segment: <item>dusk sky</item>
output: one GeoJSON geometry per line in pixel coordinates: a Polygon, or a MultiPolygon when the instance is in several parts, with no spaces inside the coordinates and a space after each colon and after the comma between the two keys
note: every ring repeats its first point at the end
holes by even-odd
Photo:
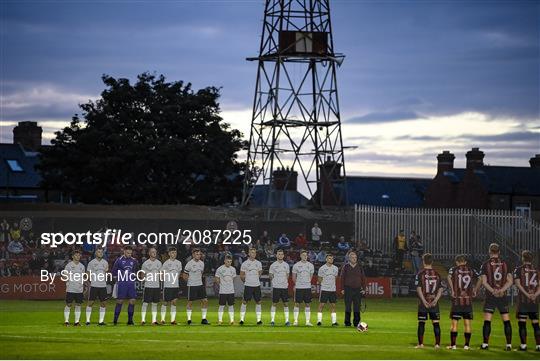
{"type": "MultiPolygon", "coordinates": [[[[457,166],[464,166],[465,152],[472,147],[480,147],[486,154],[487,164],[528,166],[529,158],[540,151],[540,1],[374,1],[332,0],[331,4],[335,49],[347,56],[337,73],[345,145],[358,147],[345,152],[347,172],[352,174],[432,177],[436,169],[436,154],[445,149],[455,152],[457,166]]],[[[180,80],[193,83],[195,89],[211,85],[222,87],[221,108],[223,118],[248,136],[257,64],[244,59],[257,54],[262,24],[264,2],[260,0],[126,1],[58,1],[0,0],[1,28],[1,91],[0,142],[12,142],[12,127],[22,120],[38,121],[44,129],[44,142],[48,143],[54,132],[67,125],[80,103],[97,98],[104,87],[101,81],[102,74],[133,79],[145,70],[165,75],[169,81],[180,80]]]]}

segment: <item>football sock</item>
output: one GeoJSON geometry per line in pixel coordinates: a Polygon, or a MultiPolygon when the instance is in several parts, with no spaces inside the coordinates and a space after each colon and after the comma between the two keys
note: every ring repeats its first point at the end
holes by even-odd
{"type": "Polygon", "coordinates": [[[262,308],[261,304],[256,304],[256,308],[255,306],[256,312],[256,316],[257,322],[261,321],[262,315],[262,308]]]}
{"type": "Polygon", "coordinates": [[[115,324],[117,322],[122,308],[122,304],[120,303],[116,303],[114,314],[114,320],[115,324]]]}
{"type": "Polygon", "coordinates": [[[532,324],[534,331],[536,343],[537,346],[540,345],[540,327],[539,323],[534,323],[532,324]]]}
{"type": "Polygon", "coordinates": [[[223,317],[224,309],[225,306],[221,305],[219,305],[218,310],[218,321],[221,322],[222,322],[223,317]]]}
{"type": "Polygon", "coordinates": [[[64,309],[64,318],[66,323],[70,322],[69,321],[70,313],[70,307],[66,305],[64,309]]]}
{"type": "Polygon", "coordinates": [[[310,323],[310,314],[311,316],[310,308],[311,307],[307,306],[305,308],[305,314],[306,324],[309,323],[310,323]]]}
{"type": "Polygon", "coordinates": [[[272,305],[271,308],[270,312],[271,314],[271,322],[274,322],[275,321],[276,307],[272,305]]]}
{"type": "Polygon", "coordinates": [[[187,320],[190,321],[192,317],[192,309],[187,308],[186,310],[187,316],[187,320]]]}
{"type": "Polygon", "coordinates": [[[425,326],[425,322],[422,322],[422,321],[418,323],[417,335],[418,339],[418,343],[419,345],[423,344],[424,334],[425,326]]]}
{"type": "Polygon", "coordinates": [[[246,304],[242,303],[241,305],[240,312],[240,320],[243,321],[244,321],[245,317],[246,309],[246,304]]]}
{"type": "Polygon", "coordinates": [[[504,331],[506,339],[506,343],[509,344],[513,343],[512,342],[512,331],[511,322],[509,319],[508,321],[504,321],[504,331]]]}
{"type": "Polygon", "coordinates": [[[100,307],[99,310],[99,323],[103,323],[104,321],[106,309],[105,307],[100,307]]]}
{"type": "Polygon", "coordinates": [[[299,308],[295,306],[293,309],[294,321],[294,322],[298,322],[299,308]]]}
{"type": "Polygon", "coordinates": [[[471,337],[473,335],[469,332],[465,332],[464,334],[465,338],[465,345],[468,346],[469,346],[471,337]]]}
{"type": "Polygon", "coordinates": [[[318,324],[320,322],[322,322],[323,315],[322,312],[318,312],[317,315],[317,320],[318,324]]]}
{"type": "Polygon", "coordinates": [[[285,322],[289,322],[289,309],[288,307],[284,307],[284,310],[285,322]]]}
{"type": "Polygon", "coordinates": [[[75,323],[78,323],[80,321],[81,311],[81,307],[80,305],[76,305],[75,308],[75,323]]]}
{"type": "Polygon", "coordinates": [[[171,322],[175,321],[176,319],[176,305],[171,305],[170,308],[171,322]]]}
{"type": "Polygon", "coordinates": [[[451,346],[455,346],[456,345],[456,341],[458,334],[458,332],[455,332],[451,331],[450,334],[451,342],[451,346]]]}
{"type": "Polygon", "coordinates": [[[488,344],[491,331],[491,321],[484,321],[483,328],[483,343],[488,344]]]}
{"type": "MultiPolygon", "coordinates": [[[[161,307],[161,321],[165,321],[166,317],[166,314],[167,308],[166,304],[162,304],[161,307]]],[[[171,307],[172,309],[172,306],[171,307]]]]}
{"type": "Polygon", "coordinates": [[[440,325],[438,322],[433,324],[434,330],[435,339],[435,343],[436,345],[440,345],[440,341],[441,333],[440,325]]]}
{"type": "Polygon", "coordinates": [[[202,318],[202,319],[206,319],[207,315],[207,308],[201,308],[202,318]]]}
{"type": "Polygon", "coordinates": [[[527,334],[526,321],[518,321],[519,335],[521,343],[522,344],[526,344],[527,334]]]}
{"type": "Polygon", "coordinates": [[[230,322],[233,322],[234,320],[234,306],[232,305],[230,305],[228,309],[229,314],[229,318],[230,322]]]}
{"type": "Polygon", "coordinates": [[[144,302],[142,303],[141,312],[141,321],[144,322],[146,321],[146,315],[148,303],[144,302]]]}
{"type": "Polygon", "coordinates": [[[336,323],[337,321],[337,316],[336,312],[332,312],[331,314],[331,318],[332,324],[336,323]]]}
{"type": "Polygon", "coordinates": [[[91,319],[91,317],[92,307],[88,306],[87,306],[85,310],[86,310],[86,322],[89,323],[91,319]]]}
{"type": "Polygon", "coordinates": [[[157,303],[152,303],[151,306],[152,320],[153,324],[155,322],[157,322],[157,303]]]}
{"type": "Polygon", "coordinates": [[[128,322],[131,323],[133,322],[134,308],[135,308],[134,304],[130,304],[132,303],[128,304],[128,322]]]}

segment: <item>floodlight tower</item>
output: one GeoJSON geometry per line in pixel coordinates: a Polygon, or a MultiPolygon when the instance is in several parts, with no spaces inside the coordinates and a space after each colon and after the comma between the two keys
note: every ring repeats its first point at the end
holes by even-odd
{"type": "Polygon", "coordinates": [[[264,189],[264,206],[279,207],[284,203],[287,192],[297,187],[307,195],[313,206],[320,207],[346,204],[347,196],[342,137],[335,66],[341,66],[344,56],[334,52],[330,13],[329,0],[266,0],[259,56],[247,59],[258,62],[257,74],[242,204],[248,205],[254,190],[258,185],[264,189]]]}

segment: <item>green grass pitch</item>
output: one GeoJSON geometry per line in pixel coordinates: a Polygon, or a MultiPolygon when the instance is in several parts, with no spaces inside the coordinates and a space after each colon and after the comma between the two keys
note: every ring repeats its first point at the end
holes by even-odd
{"type": "MultiPolygon", "coordinates": [[[[540,353],[534,351],[534,339],[532,328],[528,325],[529,352],[503,352],[505,342],[502,331],[502,323],[498,315],[494,317],[490,350],[480,351],[482,318],[480,302],[475,305],[475,318],[473,325],[472,349],[468,351],[463,350],[463,332],[460,327],[458,339],[458,350],[446,350],[449,340],[448,302],[441,303],[442,349],[433,350],[433,333],[430,323],[426,328],[426,349],[418,350],[413,348],[416,342],[416,300],[412,298],[387,300],[368,300],[367,309],[362,318],[370,325],[368,333],[360,333],[353,328],[330,327],[329,313],[325,311],[323,327],[283,327],[283,313],[280,306],[277,313],[277,326],[269,326],[269,299],[263,299],[263,326],[254,325],[254,304],[250,303],[244,326],[217,326],[217,301],[211,299],[208,318],[212,325],[208,326],[200,325],[200,315],[198,306],[193,315],[194,325],[186,326],[185,300],[180,300],[177,326],[127,326],[125,306],[118,326],[112,326],[113,302],[109,302],[106,319],[108,326],[97,327],[98,310],[95,306],[92,315],[93,325],[77,327],[63,327],[63,301],[0,301],[0,354],[2,359],[28,358],[33,359],[180,359],[477,359],[540,359],[540,353]]],[[[519,344],[516,321],[512,319],[514,348],[519,344]]],[[[140,303],[136,305],[135,322],[140,322],[140,303]]],[[[339,303],[338,322],[342,323],[343,304],[339,303]]],[[[239,316],[239,301],[236,305],[236,322],[239,316]]],[[[316,312],[313,308],[311,320],[316,322],[316,312]]],[[[301,309],[300,323],[305,322],[301,309]]],[[[81,322],[85,320],[83,304],[81,322]]],[[[228,315],[225,311],[224,321],[228,321],[228,315]]],[[[152,315],[148,312],[147,321],[152,315]]]]}

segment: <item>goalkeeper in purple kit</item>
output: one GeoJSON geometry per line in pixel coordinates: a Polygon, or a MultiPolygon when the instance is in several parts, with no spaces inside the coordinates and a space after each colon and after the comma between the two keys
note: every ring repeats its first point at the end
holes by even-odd
{"type": "Polygon", "coordinates": [[[129,301],[128,310],[128,325],[133,325],[134,306],[137,293],[135,285],[136,278],[136,274],[138,267],[138,261],[131,256],[133,251],[131,246],[128,245],[124,247],[123,255],[117,258],[113,266],[112,274],[116,281],[117,301],[114,314],[114,323],[116,326],[124,302],[129,301]]]}

